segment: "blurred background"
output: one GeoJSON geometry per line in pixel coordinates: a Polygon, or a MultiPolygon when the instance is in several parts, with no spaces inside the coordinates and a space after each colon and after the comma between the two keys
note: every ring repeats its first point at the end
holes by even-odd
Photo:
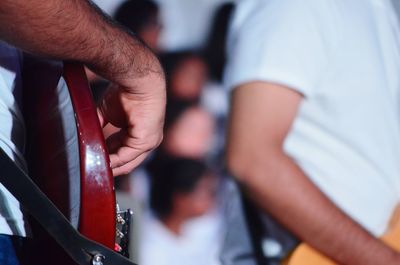
{"type": "MultiPolygon", "coordinates": [[[[134,211],[131,248],[131,259],[142,265],[162,265],[166,264],[187,265],[220,265],[220,253],[227,234],[227,212],[234,192],[234,186],[224,172],[223,153],[225,134],[224,130],[228,108],[228,95],[222,84],[223,72],[225,61],[225,42],[229,20],[234,9],[233,1],[215,0],[95,0],[94,2],[107,13],[142,39],[159,57],[166,73],[168,97],[164,141],[143,165],[130,174],[116,179],[117,197],[121,208],[130,208],[134,211]]],[[[106,81],[88,73],[96,97],[100,97],[102,92],[108,85],[106,81]]]]}
{"type": "MultiPolygon", "coordinates": [[[[255,206],[240,195],[238,188],[225,171],[223,155],[225,138],[225,127],[228,109],[228,94],[222,83],[225,63],[225,47],[230,18],[235,10],[234,0],[93,0],[103,10],[142,39],[159,57],[166,73],[168,98],[164,139],[161,145],[142,166],[129,174],[116,179],[117,195],[121,208],[130,208],[134,211],[131,251],[132,260],[141,265],[271,265],[276,264],[297,244],[297,240],[265,213],[261,214],[255,206]]],[[[89,76],[97,98],[108,84],[89,72],[89,76]]],[[[396,8],[400,8],[400,1],[394,1],[396,8]]]]}

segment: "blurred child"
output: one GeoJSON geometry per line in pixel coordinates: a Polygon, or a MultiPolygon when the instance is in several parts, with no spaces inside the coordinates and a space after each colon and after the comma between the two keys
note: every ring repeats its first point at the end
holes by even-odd
{"type": "Polygon", "coordinates": [[[212,116],[205,110],[199,106],[194,104],[185,106],[185,103],[175,103],[167,107],[167,116],[166,127],[164,137],[164,141],[161,147],[163,151],[172,155],[190,158],[201,159],[205,159],[212,147],[215,126],[215,122],[212,116]]]}
{"type": "Polygon", "coordinates": [[[129,29],[145,42],[149,47],[156,51],[160,50],[158,44],[161,31],[161,25],[159,17],[159,8],[157,4],[153,1],[149,0],[128,0],[121,4],[121,6],[117,10],[114,17],[119,23],[123,25],[129,29]]]}
{"type": "Polygon", "coordinates": [[[168,157],[158,170],[152,172],[151,197],[150,201],[153,215],[147,218],[143,225],[139,259],[141,265],[165,265],[174,264],[197,265],[212,265],[219,264],[218,257],[219,242],[216,223],[208,222],[208,225],[196,226],[196,232],[191,229],[190,221],[194,219],[205,215],[211,211],[215,205],[215,196],[217,185],[217,179],[201,160],[168,157]]]}
{"type": "Polygon", "coordinates": [[[184,51],[182,52],[167,53],[161,56],[161,62],[162,62],[166,72],[168,88],[168,98],[170,102],[175,101],[183,101],[198,102],[208,77],[208,68],[203,58],[199,55],[190,51],[184,51]]]}

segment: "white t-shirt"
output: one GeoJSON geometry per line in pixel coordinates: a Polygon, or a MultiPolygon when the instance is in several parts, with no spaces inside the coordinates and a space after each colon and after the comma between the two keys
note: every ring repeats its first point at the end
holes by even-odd
{"type": "MultiPolygon", "coordinates": [[[[22,56],[17,50],[0,41],[0,132],[0,148],[4,150],[22,169],[26,170],[26,167],[23,156],[25,141],[25,127],[24,122],[19,105],[22,90],[21,70],[22,56]]],[[[26,236],[26,231],[24,218],[20,208],[19,202],[0,184],[0,234],[26,236]]]]}
{"type": "Polygon", "coordinates": [[[221,238],[218,238],[221,234],[220,220],[218,215],[214,214],[210,214],[197,219],[186,224],[183,230],[182,235],[176,236],[159,221],[155,218],[150,216],[146,216],[142,224],[141,233],[141,239],[139,245],[139,260],[138,264],[143,265],[168,265],[172,264],[193,265],[221,265],[218,257],[221,244],[221,238]]]}
{"type": "Polygon", "coordinates": [[[282,84],[302,93],[304,98],[292,128],[285,142],[285,150],[320,189],[348,214],[376,236],[384,232],[395,206],[399,202],[400,190],[400,32],[398,20],[390,0],[249,0],[240,2],[233,22],[229,39],[229,59],[226,77],[227,86],[233,88],[247,82],[256,80],[282,84]]]}
{"type": "Polygon", "coordinates": [[[160,38],[160,44],[163,50],[172,51],[188,49],[200,49],[205,43],[209,33],[215,11],[222,4],[228,2],[232,2],[232,0],[199,0],[193,1],[189,0],[156,0],[160,6],[160,14],[163,27],[160,38]]]}

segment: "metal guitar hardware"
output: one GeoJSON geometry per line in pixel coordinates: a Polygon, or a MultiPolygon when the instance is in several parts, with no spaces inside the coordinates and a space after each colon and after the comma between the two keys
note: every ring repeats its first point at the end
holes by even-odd
{"type": "Polygon", "coordinates": [[[103,260],[104,262],[105,258],[103,255],[99,254],[98,254],[94,256],[92,260],[92,265],[103,265],[103,260]]]}
{"type": "Polygon", "coordinates": [[[124,211],[120,210],[120,208],[118,204],[116,206],[117,215],[116,216],[117,225],[116,232],[117,243],[116,241],[118,248],[118,252],[128,258],[129,258],[129,236],[130,232],[133,213],[130,209],[124,211]]]}

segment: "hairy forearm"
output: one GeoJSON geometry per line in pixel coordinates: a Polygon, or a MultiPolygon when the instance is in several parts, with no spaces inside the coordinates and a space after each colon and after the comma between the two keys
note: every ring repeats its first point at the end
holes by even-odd
{"type": "Polygon", "coordinates": [[[126,174],[131,171],[145,159],[149,152],[158,146],[162,138],[166,96],[165,91],[165,79],[160,63],[154,54],[137,37],[115,24],[88,0],[0,0],[0,39],[28,52],[55,59],[80,61],[85,64],[97,74],[109,80],[112,84],[99,104],[98,111],[99,122],[103,126],[116,126],[119,130],[108,139],[111,165],[114,175],[126,174]]]}
{"type": "MultiPolygon", "coordinates": [[[[48,57],[66,60],[75,60],[83,62],[107,79],[114,81],[124,86],[127,79],[138,79],[159,74],[162,80],[162,71],[158,61],[149,49],[139,40],[116,25],[106,17],[94,6],[86,0],[3,0],[0,3],[0,38],[26,51],[48,57]]],[[[130,88],[130,83],[125,85],[130,88]]]]}
{"type": "Polygon", "coordinates": [[[250,196],[264,209],[270,212],[284,225],[302,239],[323,253],[335,260],[340,264],[362,265],[373,264],[396,264],[392,261],[398,259],[398,255],[393,251],[374,238],[342,212],[320,192],[318,188],[307,178],[299,167],[286,155],[278,147],[275,151],[265,152],[256,151],[258,159],[248,154],[237,157],[231,164],[234,171],[250,196]]]}

